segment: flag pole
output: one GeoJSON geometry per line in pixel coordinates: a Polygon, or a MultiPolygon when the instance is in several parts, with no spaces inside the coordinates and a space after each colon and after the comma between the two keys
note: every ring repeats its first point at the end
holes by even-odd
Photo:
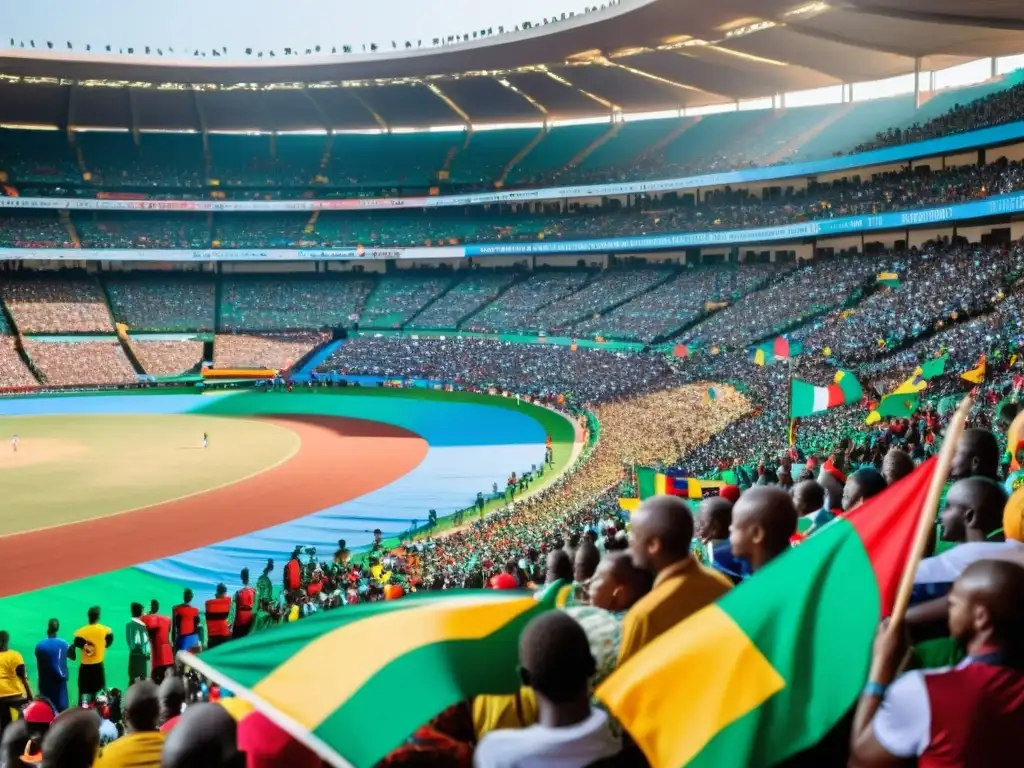
{"type": "Polygon", "coordinates": [[[942,445],[925,501],[922,507],[909,557],[904,570],[895,600],[890,622],[890,630],[899,629],[902,625],[909,603],[914,584],[914,579],[918,565],[922,558],[935,520],[935,516],[957,444],[964,430],[967,417],[973,401],[968,395],[961,402],[953,418],[942,445]]]}

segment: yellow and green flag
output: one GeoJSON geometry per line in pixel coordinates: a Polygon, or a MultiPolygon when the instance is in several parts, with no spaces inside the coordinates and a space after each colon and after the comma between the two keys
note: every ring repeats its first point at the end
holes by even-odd
{"type": "Polygon", "coordinates": [[[392,601],[362,604],[328,611],[220,646],[199,656],[181,653],[178,659],[256,706],[266,716],[333,765],[370,768],[446,707],[480,694],[510,694],[519,690],[518,640],[523,627],[538,614],[554,608],[566,589],[549,589],[541,601],[517,591],[475,590],[422,593],[392,601]],[[401,706],[387,706],[397,700],[401,706]]]}
{"type": "Polygon", "coordinates": [[[737,766],[771,767],[819,742],[853,705],[866,680],[874,637],[880,620],[891,612],[937,463],[932,458],[908,476],[769,564],[753,578],[663,634],[615,671],[595,692],[641,748],[653,768],[718,768],[737,766]]]}

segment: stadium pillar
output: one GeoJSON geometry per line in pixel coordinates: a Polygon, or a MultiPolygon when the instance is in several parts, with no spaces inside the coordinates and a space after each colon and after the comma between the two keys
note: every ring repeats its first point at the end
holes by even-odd
{"type": "Polygon", "coordinates": [[[921,61],[920,57],[916,57],[914,61],[914,71],[915,107],[919,109],[922,104],[921,75],[921,61]]]}

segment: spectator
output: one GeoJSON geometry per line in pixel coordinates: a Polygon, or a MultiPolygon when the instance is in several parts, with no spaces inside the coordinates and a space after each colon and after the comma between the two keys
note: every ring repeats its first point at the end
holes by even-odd
{"type": "Polygon", "coordinates": [[[43,753],[42,768],[92,768],[98,756],[100,736],[100,720],[95,710],[74,708],[63,713],[53,721],[43,743],[43,753]]]}
{"type": "Polygon", "coordinates": [[[734,556],[746,560],[754,573],[787,550],[797,527],[797,514],[790,495],[780,488],[758,487],[747,490],[739,499],[733,509],[730,537],[731,551],[734,556]]]}
{"type": "Polygon", "coordinates": [[[986,560],[971,564],[955,582],[949,601],[949,629],[952,636],[964,644],[969,656],[954,668],[932,672],[914,671],[895,677],[902,656],[900,633],[883,626],[877,638],[868,684],[858,703],[851,741],[852,756],[860,766],[886,766],[899,759],[916,759],[920,765],[982,765],[994,768],[1016,765],[1017,758],[1011,746],[1024,723],[1024,677],[1019,656],[1024,645],[1024,569],[1014,563],[986,560]]]}
{"type": "Polygon", "coordinates": [[[145,623],[142,619],[144,609],[141,603],[133,602],[130,607],[131,617],[126,627],[126,640],[129,651],[128,679],[130,684],[147,678],[151,655],[149,634],[145,623]]]}
{"type": "Polygon", "coordinates": [[[523,682],[534,690],[539,708],[538,724],[519,730],[500,730],[489,733],[478,744],[474,757],[474,765],[480,768],[521,765],[547,765],[554,761],[569,768],[582,768],[602,759],[616,756],[622,749],[621,739],[610,730],[608,716],[603,710],[591,707],[589,681],[596,668],[585,632],[578,622],[561,612],[548,612],[532,620],[524,630],[520,640],[520,663],[523,682]]]}
{"type": "Polygon", "coordinates": [[[175,675],[165,676],[159,687],[158,693],[160,710],[158,721],[160,731],[166,735],[177,725],[187,699],[186,690],[184,683],[181,678],[175,675]]]}
{"type": "Polygon", "coordinates": [[[882,474],[873,468],[867,467],[858,470],[849,477],[843,491],[843,499],[842,504],[844,513],[851,511],[867,500],[885,490],[886,482],[882,474]]]}
{"type": "Polygon", "coordinates": [[[247,756],[237,748],[237,724],[224,708],[214,704],[201,703],[188,707],[176,727],[167,735],[162,754],[162,768],[194,768],[199,765],[208,768],[244,768],[247,756]]]}
{"type": "Polygon", "coordinates": [[[0,630],[0,732],[14,720],[17,710],[32,698],[31,688],[26,675],[24,660],[18,652],[10,649],[10,637],[8,632],[0,630]]]}
{"type": "Polygon", "coordinates": [[[633,515],[630,552],[634,565],[655,575],[653,590],[633,606],[625,617],[618,663],[622,664],[646,645],[673,626],[723,595],[732,586],[725,577],[696,563],[690,553],[693,530],[693,519],[685,503],[676,497],[656,496],[643,502],[633,515]]]}
{"type": "Polygon", "coordinates": [[[74,659],[74,649],[64,640],[58,637],[60,627],[58,619],[54,618],[48,621],[46,638],[37,644],[34,651],[39,678],[39,694],[49,700],[59,713],[67,709],[69,705],[68,684],[68,659],[74,659]]]}
{"type": "Polygon", "coordinates": [[[74,637],[74,646],[77,652],[81,654],[78,678],[79,703],[88,702],[106,687],[106,679],[104,662],[107,650],[114,642],[112,629],[100,623],[100,608],[95,606],[88,609],[88,623],[76,631],[74,637]]]}
{"type": "Polygon", "coordinates": [[[157,685],[151,681],[143,680],[132,684],[127,690],[124,700],[124,720],[126,728],[126,734],[103,748],[95,764],[99,768],[120,768],[128,766],[140,768],[160,768],[165,735],[158,728],[160,705],[157,685]]]}

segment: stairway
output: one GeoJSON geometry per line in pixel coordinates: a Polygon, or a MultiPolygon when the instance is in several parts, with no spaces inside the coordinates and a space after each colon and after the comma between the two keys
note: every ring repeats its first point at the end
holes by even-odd
{"type": "Polygon", "coordinates": [[[579,165],[591,154],[597,149],[611,139],[615,138],[621,130],[624,124],[621,122],[614,122],[605,132],[591,142],[579,152],[562,167],[556,173],[556,175],[566,171],[579,165]]]}
{"type": "Polygon", "coordinates": [[[659,140],[636,155],[630,162],[635,163],[640,160],[656,155],[668,146],[674,142],[682,135],[702,121],[702,116],[683,119],[677,127],[659,140]]]}
{"type": "Polygon", "coordinates": [[[70,216],[69,212],[65,210],[59,210],[59,216],[67,231],[74,248],[78,249],[82,248],[80,238],[70,216]]]}
{"type": "Polygon", "coordinates": [[[316,369],[344,344],[344,340],[336,339],[324,343],[310,352],[304,359],[299,361],[297,365],[292,368],[289,374],[289,379],[298,383],[305,383],[311,380],[312,374],[316,369]]]}
{"type": "Polygon", "coordinates": [[[497,190],[503,187],[508,176],[515,166],[521,162],[540,142],[546,135],[546,128],[541,128],[531,141],[518,152],[504,167],[499,177],[494,182],[494,186],[497,190]]]}
{"type": "Polygon", "coordinates": [[[855,106],[853,103],[848,103],[830,113],[823,119],[802,133],[792,138],[777,150],[761,159],[760,164],[767,166],[775,165],[787,160],[799,149],[838,121],[846,117],[855,106]]]}

